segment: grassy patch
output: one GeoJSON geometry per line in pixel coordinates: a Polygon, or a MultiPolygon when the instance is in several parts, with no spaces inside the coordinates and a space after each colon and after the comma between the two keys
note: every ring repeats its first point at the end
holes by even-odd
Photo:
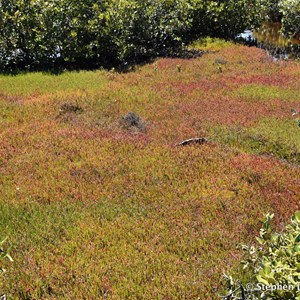
{"type": "Polygon", "coordinates": [[[199,49],[205,51],[218,51],[233,44],[233,43],[226,41],[222,39],[217,38],[205,37],[207,38],[203,38],[191,44],[190,47],[195,49],[199,49]]]}
{"type": "Polygon", "coordinates": [[[213,129],[214,140],[248,152],[250,152],[261,155],[263,154],[272,155],[280,159],[283,159],[292,163],[300,163],[300,136],[299,131],[300,129],[296,121],[292,120],[265,119],[254,127],[250,128],[231,128],[221,127],[213,129]]]}
{"type": "Polygon", "coordinates": [[[243,98],[251,102],[256,101],[267,101],[277,99],[279,99],[283,101],[298,101],[298,99],[297,92],[290,89],[288,89],[280,87],[273,86],[261,85],[249,84],[251,85],[246,85],[241,87],[236,90],[235,91],[235,95],[243,98]]]}
{"type": "Polygon", "coordinates": [[[75,72],[64,72],[58,75],[53,75],[46,73],[26,73],[13,76],[11,75],[0,75],[0,79],[1,91],[7,95],[37,95],[62,91],[66,91],[74,89],[83,89],[92,90],[97,89],[107,81],[104,71],[86,72],[87,71],[75,72]]]}

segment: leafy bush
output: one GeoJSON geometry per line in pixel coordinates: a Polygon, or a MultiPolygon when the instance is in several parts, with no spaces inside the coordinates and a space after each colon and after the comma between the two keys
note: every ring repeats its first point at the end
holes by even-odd
{"type": "Polygon", "coordinates": [[[235,299],[238,293],[243,295],[241,299],[273,299],[300,300],[300,264],[299,260],[300,254],[300,212],[296,212],[291,221],[283,233],[276,233],[272,234],[270,223],[274,215],[268,214],[264,223],[260,231],[260,237],[257,238],[258,246],[242,246],[246,252],[246,258],[243,262],[244,268],[247,272],[250,284],[244,285],[233,280],[232,277],[226,277],[229,284],[229,293],[226,299],[235,299]]]}
{"type": "Polygon", "coordinates": [[[111,66],[135,59],[140,56],[151,56],[159,54],[162,49],[181,46],[185,35],[189,27],[189,5],[185,0],[145,1],[111,1],[107,2],[98,0],[79,1],[63,1],[59,0],[45,1],[18,1],[2,1],[0,5],[0,59],[1,69],[8,67],[19,67],[23,68],[44,65],[50,65],[54,63],[65,64],[77,64],[96,67],[100,65],[111,66]]]}
{"type": "Polygon", "coordinates": [[[263,13],[266,3],[258,0],[242,0],[230,1],[226,0],[214,1],[203,1],[194,1],[193,18],[193,30],[196,35],[224,38],[233,38],[238,34],[242,32],[246,29],[250,29],[258,26],[265,15],[263,13]]]}
{"type": "Polygon", "coordinates": [[[279,4],[279,9],[282,15],[282,29],[284,34],[289,37],[300,37],[300,2],[297,0],[281,0],[279,4]]]}
{"type": "Polygon", "coordinates": [[[187,40],[187,34],[191,26],[190,17],[191,19],[191,7],[186,0],[138,0],[134,1],[128,1],[126,5],[117,11],[115,5],[111,6],[109,10],[112,22],[109,26],[112,30],[110,36],[117,39],[116,45],[120,48],[117,49],[118,59],[121,62],[136,60],[146,57],[151,57],[163,54],[167,49],[180,48],[187,40]]]}
{"type": "Polygon", "coordinates": [[[282,22],[282,31],[284,35],[290,38],[293,37],[299,37],[300,33],[300,2],[297,0],[262,0],[262,7],[265,20],[273,22],[282,22]]]}
{"type": "Polygon", "coordinates": [[[87,1],[62,1],[58,0],[46,1],[41,0],[33,2],[29,0],[21,1],[1,1],[1,8],[0,23],[1,21],[0,42],[1,61],[2,69],[6,66],[12,67],[16,66],[22,68],[31,67],[42,65],[50,65],[54,62],[75,62],[91,60],[99,57],[102,51],[106,50],[110,46],[105,44],[105,29],[103,25],[104,21],[100,13],[106,9],[106,2],[89,0],[87,1]],[[98,48],[98,41],[102,42],[103,46],[98,48]]]}
{"type": "Polygon", "coordinates": [[[261,0],[260,2],[261,14],[262,14],[265,21],[276,22],[280,22],[282,18],[282,14],[280,10],[280,1],[282,0],[261,0]]]}
{"type": "Polygon", "coordinates": [[[14,1],[1,1],[0,6],[0,69],[15,68],[32,68],[56,65],[76,65],[88,67],[94,67],[103,66],[107,67],[139,61],[146,58],[164,54],[171,49],[178,49],[192,40],[198,37],[209,35],[220,37],[232,37],[259,20],[259,14],[253,12],[259,11],[258,0],[242,0],[236,1],[230,0],[214,1],[192,0],[113,0],[109,1],[95,0],[76,0],[72,1],[62,0],[35,0],[16,0],[14,1]]]}

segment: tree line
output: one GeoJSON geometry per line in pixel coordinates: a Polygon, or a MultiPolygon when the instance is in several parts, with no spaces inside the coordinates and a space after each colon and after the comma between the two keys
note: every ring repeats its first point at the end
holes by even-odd
{"type": "Polygon", "coordinates": [[[0,5],[0,69],[30,69],[45,68],[55,66],[108,67],[127,65],[134,62],[139,62],[151,57],[164,54],[171,50],[178,50],[193,40],[205,36],[232,38],[243,30],[258,26],[263,19],[279,17],[283,20],[287,34],[299,30],[298,25],[286,20],[295,19],[300,9],[295,0],[284,0],[275,2],[270,0],[221,0],[217,1],[205,0],[1,0],[0,5]]]}

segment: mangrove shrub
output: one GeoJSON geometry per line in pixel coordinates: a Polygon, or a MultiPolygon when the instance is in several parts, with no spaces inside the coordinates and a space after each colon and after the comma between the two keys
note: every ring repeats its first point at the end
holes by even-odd
{"type": "Polygon", "coordinates": [[[170,50],[179,49],[194,39],[208,35],[220,37],[233,37],[240,32],[259,21],[260,17],[258,6],[258,0],[221,0],[217,1],[203,0],[78,0],[1,0],[0,5],[0,69],[19,68],[26,68],[30,69],[58,65],[62,66],[73,65],[91,67],[124,65],[159,55],[163,55],[170,50]]]}

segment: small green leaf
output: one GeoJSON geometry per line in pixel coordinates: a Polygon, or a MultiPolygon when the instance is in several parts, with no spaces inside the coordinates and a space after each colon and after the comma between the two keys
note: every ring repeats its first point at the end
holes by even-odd
{"type": "Polygon", "coordinates": [[[294,219],[299,223],[300,223],[300,211],[297,211],[294,215],[294,219]]]}
{"type": "Polygon", "coordinates": [[[262,277],[263,276],[257,275],[256,277],[259,283],[262,283],[266,285],[269,285],[269,282],[262,277]]]}

